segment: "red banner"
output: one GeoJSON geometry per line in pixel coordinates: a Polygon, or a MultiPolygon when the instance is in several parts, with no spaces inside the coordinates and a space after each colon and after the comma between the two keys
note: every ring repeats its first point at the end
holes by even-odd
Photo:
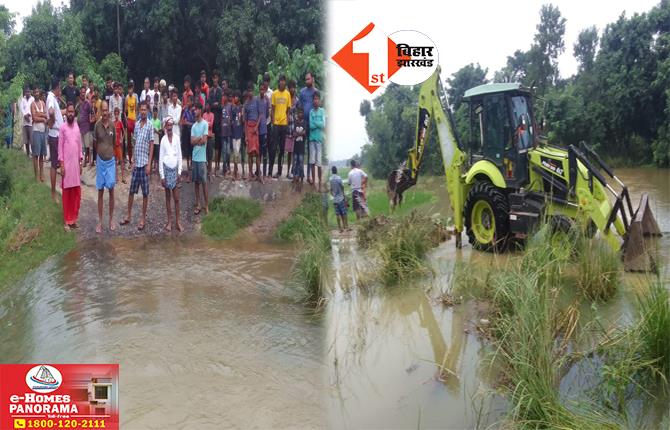
{"type": "Polygon", "coordinates": [[[102,429],[119,430],[119,400],[118,396],[119,370],[118,364],[0,364],[0,430],[29,429],[102,429]]]}

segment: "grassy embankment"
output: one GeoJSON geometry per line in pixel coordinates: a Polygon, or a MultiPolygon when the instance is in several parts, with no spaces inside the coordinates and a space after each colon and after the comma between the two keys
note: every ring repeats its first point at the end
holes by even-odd
{"type": "Polygon", "coordinates": [[[50,256],[60,254],[73,248],[75,244],[75,233],[66,233],[63,228],[62,205],[52,202],[49,187],[35,181],[33,171],[32,161],[28,160],[23,152],[11,150],[0,150],[0,287],[12,284],[20,279],[30,270],[38,266],[50,256]]]}
{"type": "Polygon", "coordinates": [[[230,239],[240,230],[250,225],[262,212],[261,204],[257,201],[245,198],[216,198],[209,204],[210,213],[203,218],[202,225],[202,232],[207,235],[215,239],[230,239]]]}

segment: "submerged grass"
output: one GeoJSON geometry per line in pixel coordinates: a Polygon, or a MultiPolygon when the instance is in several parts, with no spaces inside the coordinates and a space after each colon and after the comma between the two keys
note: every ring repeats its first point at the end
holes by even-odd
{"type": "Polygon", "coordinates": [[[640,314],[640,318],[635,330],[639,343],[641,356],[647,360],[653,360],[666,392],[668,391],[670,378],[670,294],[667,287],[658,280],[651,284],[647,294],[638,296],[638,306],[640,314]]]}
{"type": "Polygon", "coordinates": [[[205,216],[202,222],[202,232],[215,239],[230,239],[241,229],[251,224],[262,212],[261,204],[257,201],[245,198],[215,198],[210,204],[210,213],[205,216]]]}
{"type": "Polygon", "coordinates": [[[566,318],[559,310],[557,280],[565,257],[556,254],[552,240],[536,240],[530,242],[520,263],[503,271],[492,279],[493,301],[495,316],[492,329],[495,348],[494,362],[502,364],[503,379],[509,388],[512,403],[511,418],[516,428],[538,428],[591,429],[618,428],[617,422],[608,414],[595,408],[579,410],[569,409],[561,402],[558,388],[563,364],[563,356],[567,339],[574,331],[575,319],[566,318]]]}
{"type": "Polygon", "coordinates": [[[405,283],[420,276],[430,272],[429,266],[425,261],[425,257],[429,250],[446,238],[444,227],[430,218],[413,210],[407,217],[389,218],[382,215],[365,221],[358,231],[358,243],[362,248],[371,250],[379,259],[379,264],[376,268],[379,277],[384,285],[391,286],[405,283]]]}
{"type": "Polygon", "coordinates": [[[607,300],[616,294],[621,281],[622,271],[621,258],[619,252],[613,250],[609,244],[602,239],[598,238],[588,238],[580,236],[577,241],[577,284],[581,292],[590,300],[607,300]]]}
{"type": "Polygon", "coordinates": [[[36,267],[49,257],[68,251],[75,246],[75,233],[66,233],[63,228],[62,205],[52,202],[49,188],[43,184],[35,182],[32,163],[21,151],[7,150],[0,150],[0,287],[10,285],[22,277],[30,270],[36,267]]]}
{"type": "Polygon", "coordinates": [[[275,232],[275,237],[284,241],[300,243],[301,250],[292,269],[291,284],[304,291],[305,302],[319,305],[325,296],[325,290],[331,269],[331,247],[330,236],[322,210],[322,204],[321,195],[317,193],[308,193],[304,197],[302,202],[292,213],[289,217],[280,224],[275,232]]]}

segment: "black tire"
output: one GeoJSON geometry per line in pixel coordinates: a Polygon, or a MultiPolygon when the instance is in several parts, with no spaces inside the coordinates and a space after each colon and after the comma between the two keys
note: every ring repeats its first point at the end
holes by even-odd
{"type": "Polygon", "coordinates": [[[503,190],[488,182],[477,182],[471,189],[465,201],[464,210],[465,225],[470,244],[476,249],[489,252],[501,252],[506,250],[510,240],[509,231],[509,204],[508,199],[503,190]],[[475,204],[481,200],[486,201],[492,210],[495,223],[494,236],[493,241],[489,243],[480,243],[472,229],[472,214],[475,204]]]}

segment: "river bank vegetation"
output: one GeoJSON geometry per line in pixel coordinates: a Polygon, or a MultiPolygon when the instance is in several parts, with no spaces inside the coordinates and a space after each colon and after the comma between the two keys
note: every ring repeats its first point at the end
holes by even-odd
{"type": "MultiPolygon", "coordinates": [[[[668,168],[670,161],[670,3],[662,1],[648,12],[629,16],[622,12],[617,20],[600,29],[593,27],[583,29],[572,47],[565,45],[565,21],[558,7],[549,4],[542,6],[534,37],[527,47],[520,47],[508,56],[506,66],[494,72],[479,64],[467,64],[446,79],[446,86],[459,138],[464,141],[470,140],[468,105],[461,100],[466,89],[490,82],[520,82],[526,86],[535,86],[536,94],[544,100],[536,100],[535,112],[538,123],[546,118],[547,128],[544,132],[551,143],[561,145],[578,144],[582,139],[615,165],[653,165],[668,168]],[[557,57],[567,49],[571,50],[579,66],[575,75],[564,77],[559,76],[557,57]]],[[[407,158],[407,151],[414,143],[419,86],[400,86],[391,83],[383,93],[370,101],[361,102],[360,113],[364,116],[369,141],[360,154],[363,165],[375,177],[384,178],[407,158]]],[[[433,134],[424,158],[422,174],[444,174],[438,146],[433,134]]]]}
{"type": "Polygon", "coordinates": [[[300,250],[291,272],[291,285],[302,291],[306,302],[319,306],[326,294],[328,277],[332,272],[331,267],[331,241],[330,232],[324,212],[321,193],[306,193],[300,205],[278,227],[275,233],[275,239],[297,244],[300,250]]]}
{"type": "Polygon", "coordinates": [[[211,237],[217,239],[230,239],[240,230],[250,225],[257,218],[261,215],[262,211],[261,205],[258,201],[246,198],[215,198],[209,205],[210,213],[203,218],[202,225],[202,232],[211,237]]]}
{"type": "Polygon", "coordinates": [[[0,287],[10,285],[22,277],[30,270],[40,264],[50,256],[62,254],[75,246],[75,233],[66,233],[63,228],[61,207],[59,203],[52,202],[49,187],[35,181],[32,162],[26,157],[24,152],[2,150],[0,156],[0,287]]]}

